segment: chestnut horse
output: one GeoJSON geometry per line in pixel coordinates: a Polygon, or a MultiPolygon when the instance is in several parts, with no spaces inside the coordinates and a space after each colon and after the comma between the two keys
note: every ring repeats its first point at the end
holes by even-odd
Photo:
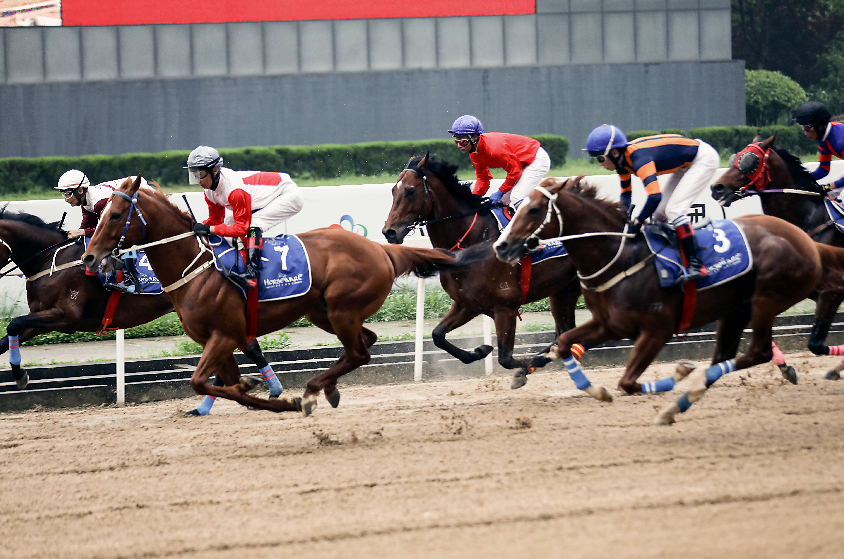
{"type": "MultiPolygon", "coordinates": [[[[13,318],[7,326],[7,335],[0,339],[0,354],[9,350],[9,336],[16,337],[10,356],[13,376],[19,388],[24,389],[28,382],[28,375],[20,366],[20,357],[15,344],[24,342],[42,334],[54,331],[70,334],[81,331],[96,332],[103,328],[103,319],[112,292],[105,289],[98,278],[87,275],[80,259],[84,249],[81,238],[74,240],[68,239],[67,233],[54,224],[47,224],[39,217],[26,213],[9,212],[4,206],[0,211],[0,263],[13,262],[23,275],[27,277],[26,290],[30,313],[13,318]]],[[[173,307],[167,295],[141,295],[122,293],[109,327],[128,328],[143,324],[172,311],[173,307]]]]}
{"type": "MultiPolygon", "coordinates": [[[[825,187],[818,184],[799,159],[783,149],[774,147],[775,135],[763,141],[756,141],[750,144],[736,156],[729,169],[712,184],[711,191],[713,198],[726,208],[734,201],[752,195],[759,196],[764,213],[783,219],[807,232],[815,241],[837,247],[844,247],[844,234],[837,229],[829,218],[824,202],[828,192],[825,187]]],[[[813,327],[808,346],[815,355],[844,355],[844,346],[827,347],[824,343],[836,313],[844,298],[844,282],[829,269],[824,269],[825,275],[821,288],[810,296],[817,302],[813,327]]],[[[837,380],[844,366],[843,362],[826,374],[826,379],[837,380]]]]}
{"type": "Polygon", "coordinates": [[[262,399],[246,393],[257,385],[257,380],[250,378],[241,379],[233,351],[247,343],[247,324],[244,298],[230,282],[214,269],[212,255],[206,240],[191,234],[193,219],[176,206],[161,192],[141,188],[139,175],[134,181],[129,179],[112,195],[82,260],[90,271],[101,265],[107,272],[124,241],[129,246],[143,244],[150,264],[170,297],[186,333],[205,348],[190,382],[196,393],[235,400],[243,405],[274,411],[300,411],[307,417],[317,405],[317,397],[322,390],[332,407],[339,405],[340,393],[336,386],[339,377],[369,362],[369,349],[377,338],[376,334],[363,326],[363,322],[382,306],[396,277],[411,272],[428,275],[459,265],[455,257],[445,250],[382,246],[356,234],[335,228],[319,229],[299,235],[310,260],[312,281],[310,290],[302,296],[258,303],[257,335],[264,335],[283,328],[304,315],[316,326],[336,335],[343,344],[344,354],[327,371],[310,380],[302,398],[262,399]],[[205,382],[216,373],[226,386],[209,385],[205,382]],[[145,217],[146,225],[142,224],[136,213],[145,217]]]}
{"type": "MultiPolygon", "coordinates": [[[[522,255],[526,241],[537,234],[560,234],[581,279],[585,301],[593,316],[592,320],[561,335],[548,357],[563,359],[569,372],[587,382],[571,351],[572,343],[593,344],[625,338],[634,340],[633,350],[618,386],[627,393],[643,392],[637,379],[679,328],[683,306],[683,292],[679,289],[662,289],[644,238],[640,235],[634,238],[626,234],[628,223],[620,204],[596,198],[596,188],[580,185],[580,177],[563,183],[546,178],[520,207],[511,223],[495,245],[496,254],[505,261],[514,261],[522,255]]],[[[673,424],[676,413],[686,411],[721,375],[772,360],[772,325],[777,315],[808,296],[821,278],[822,253],[837,250],[814,242],[799,228],[775,217],[759,215],[734,220],[747,239],[754,265],[750,272],[726,282],[698,292],[691,328],[718,320],[712,366],[702,375],[694,375],[690,390],[658,414],[655,424],[673,424]],[[749,322],[753,330],[747,353],[735,359],[742,332],[749,322]]],[[[823,264],[839,256],[833,253],[823,260],[823,264]]]]}
{"type": "MultiPolygon", "coordinates": [[[[566,257],[550,259],[533,266],[526,294],[522,290],[521,267],[499,262],[491,250],[485,259],[466,268],[442,273],[440,279],[443,288],[454,301],[448,312],[432,332],[434,344],[466,364],[482,359],[492,351],[492,347],[483,344],[470,352],[455,346],[445,338],[447,334],[481,314],[493,317],[496,328],[499,364],[508,369],[521,368],[514,378],[512,388],[523,386],[530,359],[513,358],[517,315],[522,304],[549,297],[557,336],[574,326],[576,304],[580,294],[574,268],[566,257]]],[[[425,155],[412,158],[392,189],[393,203],[382,232],[389,242],[401,244],[410,230],[425,224],[433,246],[450,250],[461,249],[497,238],[499,233],[498,225],[483,197],[472,194],[468,184],[459,182],[455,174],[457,167],[425,155]]]]}

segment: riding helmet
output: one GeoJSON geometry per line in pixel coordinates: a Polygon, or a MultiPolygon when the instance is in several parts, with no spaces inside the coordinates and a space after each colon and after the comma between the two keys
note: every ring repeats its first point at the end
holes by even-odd
{"type": "Polygon", "coordinates": [[[81,170],[71,169],[64,173],[60,178],[54,189],[59,190],[66,190],[72,188],[84,187],[86,188],[90,186],[90,183],[88,178],[81,170]]]}
{"type": "Polygon", "coordinates": [[[832,115],[822,102],[815,101],[811,101],[804,104],[793,113],[793,121],[801,125],[822,126],[826,125],[829,121],[832,115]]]}
{"type": "Polygon", "coordinates": [[[480,120],[471,115],[463,115],[456,119],[448,133],[454,135],[469,135],[480,134],[484,132],[483,126],[480,120]]]}
{"type": "Polygon", "coordinates": [[[587,146],[581,150],[587,152],[594,157],[600,155],[607,155],[610,150],[615,148],[622,149],[626,147],[628,142],[624,133],[617,127],[613,125],[604,124],[592,130],[587,139],[587,146]]]}

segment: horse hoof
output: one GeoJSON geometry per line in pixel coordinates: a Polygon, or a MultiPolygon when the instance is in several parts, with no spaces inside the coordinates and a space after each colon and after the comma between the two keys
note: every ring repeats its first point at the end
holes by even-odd
{"type": "Polygon", "coordinates": [[[304,398],[300,399],[299,404],[304,417],[308,417],[313,411],[317,406],[317,400],[316,395],[311,395],[304,398]]]}
{"type": "Polygon", "coordinates": [[[778,365],[779,369],[781,370],[782,376],[792,384],[796,385],[798,382],[797,375],[796,371],[794,367],[789,365],[778,365]]]}
{"type": "Polygon", "coordinates": [[[482,345],[477,347],[474,351],[475,356],[479,360],[484,358],[488,356],[492,352],[494,348],[489,345],[482,345]]]}
{"type": "Polygon", "coordinates": [[[827,380],[840,380],[840,375],[838,371],[836,370],[829,370],[831,371],[827,372],[824,378],[827,380]]]}
{"type": "Polygon", "coordinates": [[[239,381],[239,386],[243,392],[248,392],[252,390],[261,384],[261,380],[255,377],[249,376],[242,376],[239,381]]]}
{"type": "Polygon", "coordinates": [[[185,412],[185,416],[188,417],[198,417],[202,415],[197,409],[194,409],[187,412],[185,412]]]}
{"type": "Polygon", "coordinates": [[[28,384],[28,375],[25,371],[22,376],[19,378],[15,379],[17,387],[22,390],[26,388],[28,384]]]}
{"type": "Polygon", "coordinates": [[[658,413],[653,422],[654,425],[659,425],[666,426],[674,424],[676,422],[675,415],[680,412],[680,409],[676,402],[672,402],[670,405],[664,408],[658,413]]]}
{"type": "Polygon", "coordinates": [[[523,387],[527,382],[527,376],[528,372],[524,369],[521,369],[513,375],[511,382],[511,389],[517,389],[523,387]]]}
{"type": "Polygon", "coordinates": [[[292,399],[292,403],[293,403],[297,412],[301,412],[303,411],[302,404],[302,398],[298,397],[296,397],[292,399]]]}
{"type": "Polygon", "coordinates": [[[591,385],[584,390],[585,392],[597,400],[604,402],[610,403],[613,401],[613,397],[606,387],[602,386],[597,386],[591,385]]]}
{"type": "Polygon", "coordinates": [[[695,363],[688,361],[684,360],[682,361],[678,361],[675,366],[675,372],[674,377],[677,382],[684,379],[692,372],[696,369],[697,365],[695,363]]]}
{"type": "Polygon", "coordinates": [[[333,392],[325,394],[327,400],[332,407],[333,408],[338,408],[340,401],[340,392],[336,387],[333,392]]]}

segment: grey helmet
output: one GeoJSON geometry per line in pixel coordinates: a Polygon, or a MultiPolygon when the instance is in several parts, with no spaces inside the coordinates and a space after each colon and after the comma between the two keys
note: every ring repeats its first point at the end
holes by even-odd
{"type": "MultiPolygon", "coordinates": [[[[208,146],[199,146],[189,154],[185,168],[189,170],[189,184],[199,184],[199,171],[206,170],[215,167],[220,168],[223,164],[223,159],[217,150],[208,146]]],[[[215,179],[215,187],[217,182],[215,179]]]]}

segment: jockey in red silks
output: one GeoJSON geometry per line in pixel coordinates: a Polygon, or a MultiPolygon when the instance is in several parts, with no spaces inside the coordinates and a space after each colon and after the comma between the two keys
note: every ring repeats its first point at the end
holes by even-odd
{"type": "Polygon", "coordinates": [[[304,201],[298,186],[287,173],[271,172],[236,171],[223,167],[223,159],[215,149],[207,146],[199,146],[190,153],[187,161],[190,183],[202,185],[210,216],[202,223],[194,224],[193,232],[198,235],[212,234],[229,237],[245,238],[246,253],[246,268],[244,274],[232,273],[229,277],[245,289],[254,289],[257,285],[257,278],[262,252],[262,232],[282,223],[302,210],[304,201]]]}
{"type": "Polygon", "coordinates": [[[501,168],[507,171],[507,176],[500,188],[489,196],[490,201],[512,205],[529,195],[550,170],[550,158],[537,140],[515,134],[489,132],[485,133],[482,123],[473,115],[463,115],[454,121],[452,127],[449,131],[461,151],[470,155],[476,171],[476,180],[472,190],[474,194],[485,195],[489,189],[492,177],[489,168],[501,168]]]}
{"type": "MultiPolygon", "coordinates": [[[[114,191],[121,186],[126,179],[134,179],[127,177],[92,185],[87,176],[81,170],[71,169],[64,173],[59,179],[55,189],[60,191],[65,201],[73,207],[79,206],[82,211],[82,219],[79,229],[68,230],[68,239],[82,236],[89,237],[93,235],[99,221],[100,216],[114,191]]],[[[108,281],[104,284],[105,287],[121,291],[141,291],[141,285],[135,269],[133,260],[126,258],[123,262],[123,269],[124,279],[115,283],[108,281]]],[[[142,178],[140,186],[149,188],[147,181],[142,178]]]]}
{"type": "Polygon", "coordinates": [[[674,134],[668,134],[644,137],[628,142],[623,132],[615,126],[605,124],[594,129],[588,137],[586,151],[606,169],[618,171],[621,183],[621,201],[628,209],[632,202],[631,174],[638,176],[642,181],[648,196],[642,209],[632,223],[630,233],[637,233],[646,219],[652,216],[658,221],[667,221],[676,232],[682,250],[688,262],[685,281],[697,280],[709,274],[699,258],[698,248],[688,214],[691,205],[701,192],[710,185],[712,176],[720,162],[720,156],[714,148],[701,140],[690,139],[674,134]],[[661,187],[656,176],[671,173],[671,178],[661,187]]]}

